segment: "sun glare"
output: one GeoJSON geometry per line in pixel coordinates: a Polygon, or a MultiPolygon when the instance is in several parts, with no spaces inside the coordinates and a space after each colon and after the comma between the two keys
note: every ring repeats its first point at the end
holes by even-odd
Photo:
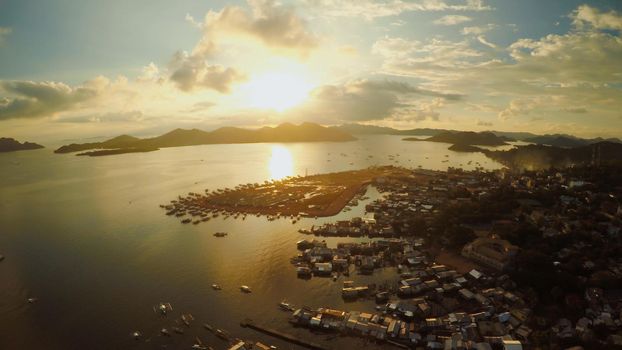
{"type": "Polygon", "coordinates": [[[311,83],[301,74],[293,72],[269,72],[259,75],[251,79],[245,88],[248,92],[249,103],[251,107],[265,109],[273,109],[280,112],[295,106],[303,102],[307,97],[313,87],[311,83]]]}
{"type": "Polygon", "coordinates": [[[282,146],[274,146],[272,149],[272,154],[269,163],[269,167],[271,179],[278,180],[284,178],[293,174],[293,163],[292,156],[289,150],[282,146]]]}

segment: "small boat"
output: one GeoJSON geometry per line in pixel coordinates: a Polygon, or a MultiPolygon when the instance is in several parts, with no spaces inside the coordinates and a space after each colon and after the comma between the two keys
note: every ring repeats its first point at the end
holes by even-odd
{"type": "Polygon", "coordinates": [[[211,332],[213,332],[213,328],[210,324],[204,323],[203,326],[205,329],[211,332]]]}
{"type": "Polygon", "coordinates": [[[230,339],[229,338],[228,334],[224,331],[220,329],[216,329],[215,335],[220,338],[226,340],[230,339]]]}
{"type": "Polygon", "coordinates": [[[284,300],[278,304],[281,309],[287,311],[294,311],[294,307],[289,303],[288,303],[284,300]]]}
{"type": "Polygon", "coordinates": [[[138,340],[142,337],[142,333],[139,331],[135,331],[132,333],[132,337],[136,340],[138,340]]]}
{"type": "Polygon", "coordinates": [[[161,302],[153,308],[156,313],[158,312],[163,315],[165,315],[170,311],[172,311],[172,305],[169,303],[167,303],[161,302]]]}
{"type": "Polygon", "coordinates": [[[224,232],[217,232],[213,234],[216,237],[224,237],[228,235],[228,233],[224,232]]]}
{"type": "Polygon", "coordinates": [[[183,224],[187,224],[191,222],[193,220],[189,218],[187,218],[181,221],[183,224]]]}
{"type": "Polygon", "coordinates": [[[160,330],[160,334],[164,336],[170,336],[170,332],[165,328],[163,328],[160,330]]]}
{"type": "Polygon", "coordinates": [[[222,289],[220,285],[216,284],[212,284],[212,288],[215,290],[220,290],[222,289]]]}
{"type": "Polygon", "coordinates": [[[179,334],[184,334],[184,330],[178,327],[172,327],[173,331],[174,331],[179,334]]]}
{"type": "Polygon", "coordinates": [[[190,327],[190,323],[193,321],[194,321],[194,316],[193,318],[192,314],[182,314],[181,318],[183,323],[188,327],[190,327]]]}
{"type": "Polygon", "coordinates": [[[251,293],[252,291],[249,286],[244,285],[243,284],[240,288],[241,291],[245,293],[251,293]]]}
{"type": "Polygon", "coordinates": [[[38,298],[32,297],[30,298],[28,298],[27,301],[28,303],[32,304],[38,301],[38,298]]]}

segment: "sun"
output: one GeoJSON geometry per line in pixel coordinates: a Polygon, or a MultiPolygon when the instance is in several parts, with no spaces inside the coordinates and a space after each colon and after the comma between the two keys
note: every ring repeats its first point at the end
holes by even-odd
{"type": "Polygon", "coordinates": [[[247,92],[249,105],[254,108],[267,109],[272,109],[281,112],[297,105],[305,101],[313,87],[313,85],[306,79],[305,75],[298,72],[278,71],[272,71],[263,73],[251,78],[244,88],[247,92]]]}

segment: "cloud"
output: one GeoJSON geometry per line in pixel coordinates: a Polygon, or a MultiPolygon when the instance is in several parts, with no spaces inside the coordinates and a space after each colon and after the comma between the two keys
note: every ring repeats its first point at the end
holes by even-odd
{"type": "Polygon", "coordinates": [[[510,118],[522,115],[527,115],[532,111],[538,106],[542,104],[544,99],[539,97],[537,98],[525,98],[512,100],[506,108],[500,111],[498,115],[499,119],[506,120],[510,118]]]}
{"type": "Polygon", "coordinates": [[[497,48],[497,46],[495,44],[491,43],[488,41],[486,39],[483,35],[479,35],[477,38],[478,41],[482,44],[491,48],[497,48]]]}
{"type": "Polygon", "coordinates": [[[100,123],[123,122],[141,122],[146,119],[142,111],[132,110],[133,111],[118,112],[102,113],[98,113],[89,115],[81,116],[76,116],[59,119],[58,122],[67,123],[100,123]]]}
{"type": "Polygon", "coordinates": [[[600,30],[611,30],[622,31],[622,17],[617,11],[603,12],[598,9],[585,4],[579,6],[576,10],[571,13],[570,18],[572,19],[575,26],[580,29],[589,28],[600,30]]]}
{"type": "Polygon", "coordinates": [[[466,16],[460,15],[446,15],[432,22],[435,24],[448,26],[455,25],[462,23],[467,22],[472,20],[472,18],[466,16]]]}
{"type": "Polygon", "coordinates": [[[341,121],[365,121],[389,119],[396,120],[438,120],[439,114],[434,110],[443,106],[444,101],[455,101],[462,98],[462,96],[424,89],[404,82],[388,80],[357,80],[338,85],[325,85],[315,89],[306,103],[293,112],[303,118],[323,118],[326,122],[333,123],[341,121]],[[433,97],[430,101],[417,101],[417,98],[433,97]]]}
{"type": "Polygon", "coordinates": [[[484,26],[476,26],[464,27],[461,32],[464,35],[479,35],[489,31],[495,28],[496,26],[497,25],[491,23],[484,26]]]}
{"type": "Polygon", "coordinates": [[[220,11],[208,11],[203,24],[204,32],[203,41],[209,43],[217,42],[220,36],[239,35],[258,40],[269,47],[284,50],[291,50],[303,55],[307,54],[309,50],[313,49],[318,45],[319,39],[308,29],[306,21],[296,14],[293,7],[280,4],[273,0],[248,0],[249,10],[239,6],[226,6],[220,11]]]}
{"type": "Polygon", "coordinates": [[[95,99],[100,94],[102,86],[107,82],[97,79],[87,83],[83,86],[71,87],[63,83],[51,82],[15,81],[0,81],[0,90],[10,95],[0,99],[0,120],[19,118],[32,118],[48,116],[52,116],[58,112],[70,110],[78,107],[83,103],[95,99]]]}
{"type": "Polygon", "coordinates": [[[190,55],[185,52],[178,52],[175,56],[171,66],[174,68],[169,80],[175,83],[177,87],[183,91],[189,92],[198,88],[211,89],[223,93],[229,93],[233,84],[241,82],[246,80],[246,75],[231,67],[227,68],[221,65],[215,64],[210,64],[200,55],[190,55]]]}
{"type": "Polygon", "coordinates": [[[583,114],[588,113],[588,110],[586,108],[582,107],[565,107],[567,108],[562,108],[561,111],[568,113],[579,114],[583,114]]]}
{"type": "Polygon", "coordinates": [[[395,16],[405,12],[422,11],[487,11],[493,9],[485,4],[483,0],[468,0],[449,3],[443,0],[383,0],[379,1],[373,0],[306,0],[307,7],[318,9],[322,15],[336,17],[362,17],[370,20],[375,18],[395,16]]]}
{"type": "Polygon", "coordinates": [[[478,119],[476,124],[477,126],[492,127],[493,125],[493,123],[492,122],[488,122],[478,119]]]}
{"type": "Polygon", "coordinates": [[[0,27],[0,45],[2,45],[6,39],[6,37],[12,33],[12,28],[8,27],[0,27]]]}
{"type": "Polygon", "coordinates": [[[432,121],[439,121],[440,113],[436,110],[443,107],[444,103],[443,99],[439,98],[435,98],[427,101],[422,101],[418,103],[414,103],[409,107],[405,108],[401,110],[395,115],[391,119],[395,121],[412,121],[419,122],[427,120],[432,121]]]}
{"type": "Polygon", "coordinates": [[[384,57],[382,68],[383,72],[390,74],[411,76],[419,78],[433,80],[453,76],[456,69],[472,67],[481,59],[482,53],[470,47],[468,41],[454,42],[437,39],[430,39],[424,42],[392,37],[386,37],[375,42],[371,51],[384,57]]]}

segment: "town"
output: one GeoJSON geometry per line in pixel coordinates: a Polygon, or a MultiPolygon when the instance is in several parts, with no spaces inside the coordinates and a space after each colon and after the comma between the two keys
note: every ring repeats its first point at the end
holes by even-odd
{"type": "Polygon", "coordinates": [[[414,170],[412,177],[375,178],[373,185],[386,195],[366,206],[368,215],[312,227],[302,232],[317,236],[370,237],[369,243],[338,243],[336,247],[329,247],[321,238],[304,240],[297,243],[300,254],[292,259],[298,278],[346,278],[341,285],[343,299],[367,300],[377,305],[374,313],[354,310],[336,310],[327,305],[318,309],[300,308],[293,313],[291,322],[296,326],[366,338],[407,348],[436,349],[585,349],[622,348],[622,260],[620,234],[622,178],[609,167],[586,167],[515,174],[507,170],[492,172],[465,172],[459,169],[437,172],[414,170]],[[353,274],[373,275],[377,269],[394,269],[396,278],[392,283],[356,285],[347,278],[353,274]],[[428,184],[421,184],[421,175],[428,175],[428,184]]]}

